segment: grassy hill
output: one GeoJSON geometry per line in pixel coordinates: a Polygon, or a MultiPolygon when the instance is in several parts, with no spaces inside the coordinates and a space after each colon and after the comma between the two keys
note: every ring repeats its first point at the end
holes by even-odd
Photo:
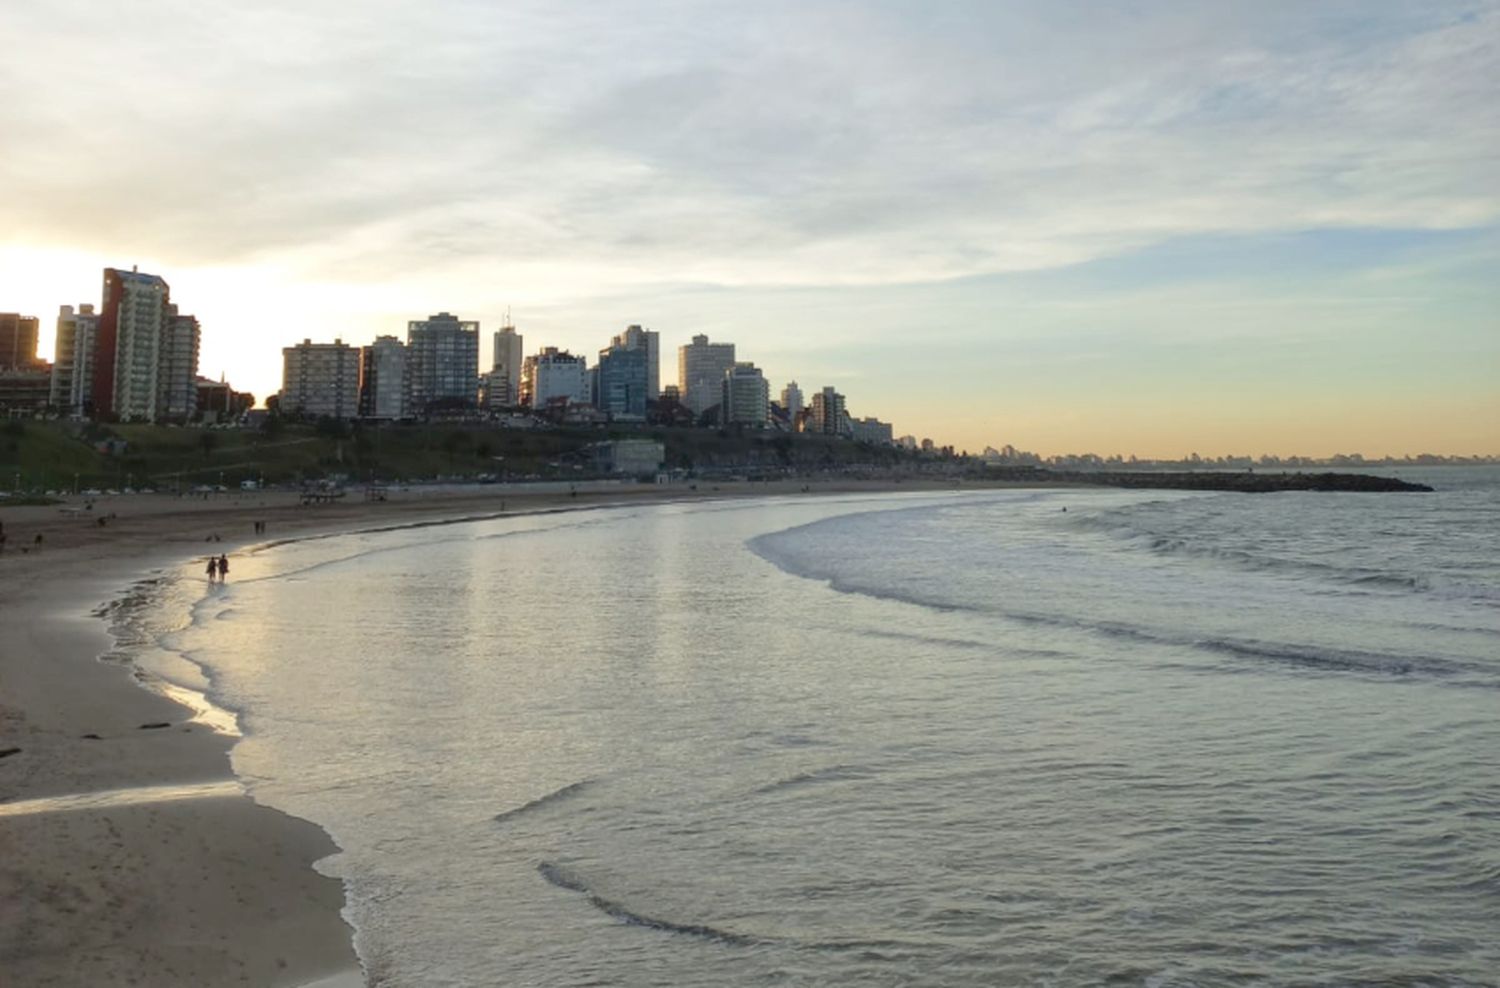
{"type": "Polygon", "coordinates": [[[356,480],[388,481],[490,475],[499,479],[554,478],[589,475],[587,446],[611,438],[653,438],[665,444],[668,466],[696,471],[819,469],[858,464],[893,464],[901,454],[829,437],[636,427],[515,430],[476,424],[439,423],[372,426],[329,423],[319,425],[287,423],[266,431],[145,425],[85,425],[77,423],[14,420],[0,425],[0,489],[61,490],[125,487],[167,489],[205,484],[237,485],[247,479],[277,485],[340,475],[356,480]]]}

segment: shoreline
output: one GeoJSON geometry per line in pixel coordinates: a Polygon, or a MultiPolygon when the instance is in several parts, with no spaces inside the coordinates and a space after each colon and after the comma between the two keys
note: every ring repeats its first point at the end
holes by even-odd
{"type": "Polygon", "coordinates": [[[340,850],[320,826],[254,801],[233,773],[229,754],[239,737],[211,729],[138,663],[110,658],[116,644],[109,609],[138,588],[200,555],[252,551],[306,539],[603,507],[775,496],[954,491],[1055,486],[1035,483],[962,484],[901,482],[722,482],[697,489],[604,483],[525,488],[507,485],[393,492],[388,501],[302,506],[293,492],[258,492],[207,500],[148,494],[93,499],[91,510],[79,504],[0,508],[10,546],[0,560],[0,613],[24,618],[0,623],[0,752],[18,749],[0,759],[0,957],[0,967],[29,985],[140,983],[165,986],[234,983],[344,988],[365,983],[344,909],[343,883],[316,872],[315,862],[340,850]]]}

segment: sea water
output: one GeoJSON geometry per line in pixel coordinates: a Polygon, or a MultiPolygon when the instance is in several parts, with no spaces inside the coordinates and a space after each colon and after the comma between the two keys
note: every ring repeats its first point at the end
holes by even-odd
{"type": "Polygon", "coordinates": [[[1229,495],[1097,490],[1038,490],[755,500],[587,510],[288,543],[236,559],[229,585],[205,590],[194,566],[177,583],[191,620],[161,623],[163,643],[199,667],[212,700],[239,715],[235,768],[257,799],[323,825],[343,850],[320,867],[344,880],[357,946],[373,985],[1494,985],[1500,976],[1500,486],[1494,471],[1437,472],[1438,493],[1229,495]]]}

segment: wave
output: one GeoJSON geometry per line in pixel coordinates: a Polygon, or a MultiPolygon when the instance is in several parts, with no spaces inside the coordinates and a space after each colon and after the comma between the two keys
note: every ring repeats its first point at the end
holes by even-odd
{"type": "Polygon", "coordinates": [[[689,936],[735,946],[750,946],[771,942],[766,939],[732,932],[705,924],[679,922],[651,916],[633,910],[618,902],[605,898],[592,890],[582,879],[556,864],[543,861],[538,866],[538,871],[545,880],[556,887],[582,895],[592,906],[615,919],[628,924],[658,931],[689,936]]]}
{"type": "MultiPolygon", "coordinates": [[[[1064,628],[1155,645],[1180,647],[1254,660],[1268,660],[1316,672],[1348,672],[1392,678],[1449,678],[1470,675],[1493,675],[1494,670],[1481,665],[1433,657],[1336,648],[1332,647],[1242,639],[1169,634],[1119,622],[1100,621],[1053,615],[1018,612],[998,612],[1002,617],[1020,622],[1064,628]]],[[[1472,681],[1466,684],[1500,689],[1500,681],[1472,681]]]]}
{"type": "Polygon", "coordinates": [[[114,661],[130,661],[140,650],[155,645],[164,635],[180,630],[189,624],[188,605],[171,606],[179,581],[172,574],[139,579],[116,596],[92,610],[92,616],[105,620],[113,646],[102,658],[114,661]]]}
{"type": "MultiPolygon", "coordinates": [[[[1447,575],[1414,572],[1369,565],[1346,565],[1276,554],[1268,548],[1239,548],[1215,544],[1216,531],[1199,538],[1190,533],[1166,534],[1143,526],[1126,511],[1114,511],[1094,515],[1078,514],[1069,520],[1069,525],[1102,533],[1127,546],[1138,547],[1154,555],[1166,558],[1181,557],[1225,564],[1240,570],[1316,579],[1350,591],[1431,594],[1484,602],[1500,602],[1500,592],[1496,588],[1447,575]]],[[[1137,505],[1136,509],[1157,505],[1137,505]]]]}
{"type": "Polygon", "coordinates": [[[707,924],[678,922],[644,914],[599,894],[573,872],[554,863],[544,861],[537,865],[538,872],[550,885],[581,895],[595,908],[613,918],[630,925],[740,947],[777,945],[794,949],[839,953],[854,952],[871,955],[870,959],[891,959],[897,956],[909,956],[924,945],[915,942],[884,938],[840,938],[812,941],[738,933],[707,924]]]}
{"type": "Polygon", "coordinates": [[[763,795],[820,783],[863,780],[872,777],[874,773],[869,769],[861,766],[841,765],[833,765],[825,768],[793,775],[756,788],[751,791],[751,795],[763,795]]]}
{"type": "Polygon", "coordinates": [[[594,784],[594,780],[586,779],[565,786],[529,801],[522,805],[502,812],[493,817],[494,822],[504,822],[534,811],[583,792],[594,784]]]}
{"type": "Polygon", "coordinates": [[[1464,680],[1461,685],[1500,689],[1500,681],[1494,680],[1494,668],[1478,664],[1432,657],[1333,648],[1324,646],[1174,634],[1120,622],[933,599],[905,589],[866,586],[837,575],[800,569],[774,552],[761,538],[751,540],[752,549],[782,570],[800,578],[822,580],[837,592],[905,603],[942,613],[956,612],[982,614],[1024,624],[1045,626],[1158,646],[1169,646],[1235,656],[1239,658],[1269,660],[1321,673],[1347,672],[1392,678],[1415,677],[1450,679],[1481,677],[1464,680]]]}
{"type": "Polygon", "coordinates": [[[1309,560],[1300,560],[1246,550],[1212,546],[1187,538],[1138,533],[1126,539],[1130,541],[1143,541],[1150,551],[1161,556],[1181,555],[1226,562],[1248,570],[1312,576],[1355,587],[1415,592],[1430,592],[1435,588],[1431,577],[1362,567],[1341,566],[1309,560]]]}

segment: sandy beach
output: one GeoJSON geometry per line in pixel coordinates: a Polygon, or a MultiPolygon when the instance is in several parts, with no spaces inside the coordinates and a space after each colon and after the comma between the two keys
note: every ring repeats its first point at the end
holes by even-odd
{"type": "Polygon", "coordinates": [[[149,675],[125,663],[100,659],[112,644],[98,608],[153,572],[211,552],[233,555],[255,543],[351,531],[645,501],[798,494],[950,489],[951,484],[786,481],[665,487],[601,484],[392,489],[383,501],[367,501],[353,493],[336,503],[304,506],[295,492],[245,492],[194,499],[157,494],[71,500],[65,505],[0,507],[7,544],[0,563],[0,969],[14,985],[358,985],[363,981],[340,910],[344,896],[337,880],[319,875],[312,864],[337,849],[319,827],[253,802],[236,784],[228,758],[235,740],[193,720],[191,711],[152,688],[149,675]]]}

